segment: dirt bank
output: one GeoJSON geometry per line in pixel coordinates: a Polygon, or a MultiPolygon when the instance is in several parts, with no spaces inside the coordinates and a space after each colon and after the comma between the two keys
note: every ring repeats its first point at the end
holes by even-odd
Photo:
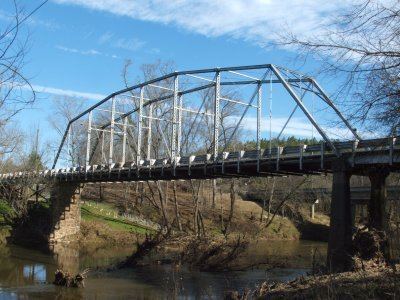
{"type": "Polygon", "coordinates": [[[253,295],[260,299],[399,299],[400,295],[400,273],[398,268],[390,268],[382,266],[367,269],[366,270],[319,276],[300,277],[294,281],[287,283],[277,283],[279,284],[265,282],[255,291],[253,295]]]}
{"type": "Polygon", "coordinates": [[[130,231],[126,230],[118,230],[112,228],[106,224],[96,221],[90,221],[82,220],[81,225],[81,232],[77,237],[80,247],[85,248],[97,248],[117,246],[130,246],[135,245],[137,240],[143,239],[143,236],[139,235],[135,232],[130,231]]]}

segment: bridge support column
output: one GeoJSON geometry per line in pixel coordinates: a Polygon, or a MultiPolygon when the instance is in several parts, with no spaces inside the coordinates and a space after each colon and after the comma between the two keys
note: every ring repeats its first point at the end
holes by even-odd
{"type": "Polygon", "coordinates": [[[351,253],[352,247],[352,218],[350,192],[350,180],[351,174],[344,160],[337,160],[333,166],[333,180],[331,205],[330,230],[328,248],[327,266],[331,271],[336,272],[345,271],[350,269],[352,265],[351,253]]]}
{"type": "Polygon", "coordinates": [[[386,208],[387,199],[386,182],[387,176],[389,175],[389,171],[382,169],[375,169],[369,172],[369,177],[371,184],[371,189],[370,198],[368,204],[368,226],[371,230],[373,228],[380,231],[384,231],[387,230],[388,222],[388,218],[386,208]]]}
{"type": "Polygon", "coordinates": [[[73,183],[63,182],[61,183],[56,183],[53,187],[51,193],[51,207],[53,228],[50,234],[49,239],[50,244],[58,242],[63,240],[67,240],[69,236],[79,233],[80,229],[81,216],[80,209],[80,185],[73,183]]]}
{"type": "MultiPolygon", "coordinates": [[[[383,232],[387,235],[389,228],[389,216],[387,210],[387,199],[386,180],[390,172],[384,168],[378,168],[372,169],[369,173],[369,177],[371,186],[370,198],[368,204],[368,228],[383,232]]],[[[386,258],[386,259],[390,259],[390,251],[388,243],[382,243],[382,252],[386,258]]]]}

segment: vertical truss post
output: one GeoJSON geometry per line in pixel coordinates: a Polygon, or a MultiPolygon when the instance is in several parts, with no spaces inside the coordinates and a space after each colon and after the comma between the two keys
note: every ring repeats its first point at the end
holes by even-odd
{"type": "Polygon", "coordinates": [[[114,135],[115,111],[115,99],[113,96],[111,103],[111,118],[110,131],[110,135],[109,154],[109,164],[111,165],[113,161],[113,157],[114,139],[114,135]]]}
{"type": "Polygon", "coordinates": [[[138,126],[137,145],[137,164],[139,168],[141,157],[141,153],[142,139],[143,113],[143,109],[144,91],[144,87],[141,87],[140,90],[139,108],[138,111],[138,126]]]}
{"type": "Polygon", "coordinates": [[[91,131],[92,115],[92,111],[90,111],[88,115],[88,119],[87,136],[86,153],[86,165],[87,167],[90,163],[90,156],[91,138],[91,131]]]}
{"type": "Polygon", "coordinates": [[[176,135],[177,115],[178,95],[178,76],[175,76],[174,81],[174,88],[173,103],[172,126],[171,147],[171,158],[173,161],[173,175],[175,176],[176,167],[177,163],[177,159],[176,146],[177,146],[176,139],[176,135]]]}
{"type": "Polygon", "coordinates": [[[150,104],[149,107],[149,111],[148,126],[147,143],[147,159],[150,159],[151,157],[151,153],[152,135],[152,124],[153,108],[153,104],[150,104]]]}
{"type": "Polygon", "coordinates": [[[272,150],[272,91],[273,93],[272,84],[272,72],[270,75],[270,80],[269,85],[270,89],[269,94],[269,106],[268,110],[269,116],[269,152],[271,156],[272,150]]]}
{"type": "Polygon", "coordinates": [[[180,156],[181,154],[181,145],[182,127],[182,115],[183,97],[181,94],[178,99],[179,100],[178,109],[178,121],[177,140],[177,148],[176,150],[178,155],[180,156]]]}
{"type": "Polygon", "coordinates": [[[126,151],[127,133],[127,125],[128,117],[124,117],[123,122],[123,132],[122,149],[122,157],[121,164],[123,165],[125,164],[126,156],[126,151]]]}
{"type": "Polygon", "coordinates": [[[101,160],[105,162],[106,162],[106,158],[104,152],[104,144],[105,134],[102,134],[102,138],[101,149],[101,160]]]}
{"type": "Polygon", "coordinates": [[[260,147],[261,139],[261,119],[262,99],[262,85],[260,82],[258,85],[258,90],[257,109],[257,135],[256,139],[257,155],[257,172],[261,171],[260,170],[260,157],[261,145],[260,147]]]}
{"type": "Polygon", "coordinates": [[[173,102],[172,127],[171,146],[171,157],[174,161],[175,160],[176,156],[176,135],[177,115],[178,95],[178,76],[175,76],[174,81],[174,89],[173,102]]]}
{"type": "Polygon", "coordinates": [[[220,71],[216,71],[215,89],[214,110],[214,132],[213,141],[214,145],[213,150],[214,158],[213,156],[214,161],[216,161],[218,156],[219,134],[220,118],[220,71]]]}
{"type": "Polygon", "coordinates": [[[67,159],[71,158],[71,164],[74,165],[73,156],[71,152],[71,133],[70,133],[72,129],[72,125],[69,129],[68,127],[67,138],[67,159]]]}

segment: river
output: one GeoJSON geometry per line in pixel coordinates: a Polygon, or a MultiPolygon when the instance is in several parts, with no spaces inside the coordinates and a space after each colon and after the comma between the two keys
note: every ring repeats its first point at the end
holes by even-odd
{"type": "Polygon", "coordinates": [[[308,241],[263,241],[251,245],[241,263],[254,266],[245,271],[220,272],[216,273],[191,270],[185,267],[176,267],[169,265],[154,265],[130,269],[106,270],[105,267],[122,260],[131,253],[132,249],[121,249],[115,248],[95,250],[89,252],[63,247],[54,249],[55,254],[36,251],[12,245],[6,246],[0,246],[0,299],[159,299],[172,298],[193,299],[208,298],[220,299],[227,290],[251,288],[265,280],[282,281],[288,281],[306,273],[311,268],[313,261],[323,262],[326,256],[327,244],[308,241]],[[90,267],[91,271],[85,282],[85,288],[76,289],[72,288],[57,287],[52,284],[54,273],[59,266],[74,272],[90,267]]]}

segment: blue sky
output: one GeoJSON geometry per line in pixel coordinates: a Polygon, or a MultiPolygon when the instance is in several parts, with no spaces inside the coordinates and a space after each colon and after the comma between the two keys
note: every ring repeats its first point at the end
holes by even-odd
{"type": "MultiPolygon", "coordinates": [[[[28,53],[25,73],[39,92],[39,97],[33,108],[24,111],[17,119],[25,128],[31,128],[38,124],[44,133],[43,140],[55,139],[55,134],[47,120],[53,110],[53,100],[57,95],[82,96],[86,99],[108,94],[123,87],[121,71],[126,59],[134,61],[131,71],[132,83],[138,77],[140,65],[158,60],[173,60],[179,70],[215,67],[269,63],[291,67],[298,67],[294,61],[296,54],[290,49],[267,47],[270,43],[276,41],[278,33],[288,30],[300,35],[316,35],[323,34],[323,25],[328,23],[334,14],[348,7],[352,1],[315,1],[285,0],[214,1],[204,0],[196,1],[182,0],[178,1],[106,0],[51,0],[26,23],[23,34],[29,33],[30,49],[28,53]]],[[[0,7],[0,27],[7,24],[11,6],[9,0],[2,0],[0,7]]],[[[37,0],[23,0],[19,2],[28,13],[41,2],[37,0]]],[[[318,70],[319,65],[318,61],[311,61],[300,70],[311,73],[318,70]]],[[[288,115],[288,106],[284,105],[274,105],[274,111],[278,117],[288,115]]],[[[324,80],[323,84],[328,91],[334,91],[335,85],[328,80],[324,80]]],[[[87,101],[88,106],[94,101],[87,101]]]]}

